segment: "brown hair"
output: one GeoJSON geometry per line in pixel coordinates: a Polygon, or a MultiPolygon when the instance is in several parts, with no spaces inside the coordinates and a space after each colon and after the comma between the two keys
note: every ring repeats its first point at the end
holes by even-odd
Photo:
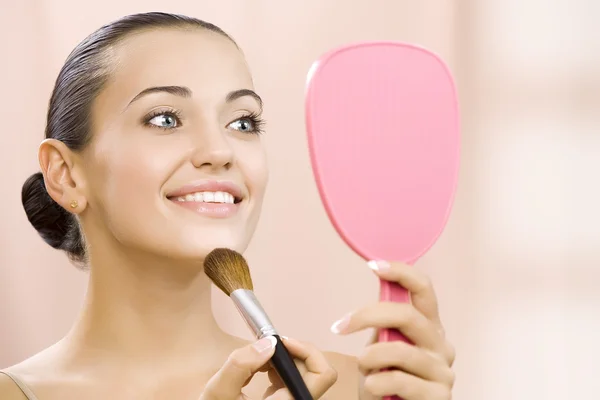
{"type": "MultiPolygon", "coordinates": [[[[111,65],[107,62],[107,52],[113,47],[133,33],[159,28],[188,28],[203,29],[223,35],[235,43],[233,39],[217,26],[195,18],[180,15],[157,12],[150,12],[126,16],[101,27],[77,45],[67,58],[57,78],[49,103],[45,133],[45,137],[61,141],[73,151],[80,151],[91,141],[90,116],[92,104],[109,78],[111,65]]],[[[86,260],[86,252],[83,237],[76,218],[53,200],[46,190],[42,173],[38,171],[26,180],[22,189],[22,203],[28,219],[44,241],[54,248],[65,251],[73,262],[84,264],[86,260]]]]}

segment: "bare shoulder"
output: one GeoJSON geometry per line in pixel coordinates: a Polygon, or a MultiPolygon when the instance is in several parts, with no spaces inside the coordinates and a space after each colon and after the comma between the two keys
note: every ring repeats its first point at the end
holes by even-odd
{"type": "Polygon", "coordinates": [[[360,374],[356,357],[345,354],[334,352],[324,352],[325,355],[329,362],[338,374],[338,378],[336,382],[325,395],[322,399],[331,400],[358,400],[359,390],[360,374]]]}
{"type": "Polygon", "coordinates": [[[0,373],[0,399],[5,400],[26,400],[25,396],[15,383],[14,381],[4,374],[0,373]]]}
{"type": "MultiPolygon", "coordinates": [[[[57,345],[55,344],[10,367],[2,370],[9,373],[20,380],[22,384],[26,385],[30,389],[47,377],[48,373],[55,370],[56,351],[57,345]]],[[[27,398],[11,377],[0,372],[0,400],[26,400],[27,398]]]]}

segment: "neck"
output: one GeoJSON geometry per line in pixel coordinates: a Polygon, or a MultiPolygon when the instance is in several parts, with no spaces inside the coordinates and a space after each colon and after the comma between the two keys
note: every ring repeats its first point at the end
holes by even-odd
{"type": "Polygon", "coordinates": [[[219,328],[211,310],[211,283],[203,272],[202,265],[179,265],[173,260],[157,260],[155,256],[128,253],[107,249],[96,249],[90,258],[91,268],[89,286],[81,316],[68,337],[76,348],[93,355],[102,354],[103,360],[109,359],[124,363],[143,363],[171,368],[175,365],[182,368],[185,360],[212,360],[225,351],[227,336],[219,328]]]}

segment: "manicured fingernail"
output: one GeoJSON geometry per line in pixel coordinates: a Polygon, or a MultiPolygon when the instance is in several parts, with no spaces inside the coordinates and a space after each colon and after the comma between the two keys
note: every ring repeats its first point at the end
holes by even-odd
{"type": "Polygon", "coordinates": [[[343,332],[347,327],[349,325],[351,314],[349,314],[337,321],[331,326],[331,332],[335,334],[339,334],[343,332]]]}
{"type": "Polygon", "coordinates": [[[383,271],[388,269],[391,267],[389,262],[381,260],[372,260],[367,263],[367,264],[369,268],[375,271],[383,271]]]}
{"type": "Polygon", "coordinates": [[[262,353],[267,352],[274,348],[275,347],[277,343],[277,339],[275,337],[269,336],[261,339],[254,343],[253,346],[257,352],[262,353]]]}

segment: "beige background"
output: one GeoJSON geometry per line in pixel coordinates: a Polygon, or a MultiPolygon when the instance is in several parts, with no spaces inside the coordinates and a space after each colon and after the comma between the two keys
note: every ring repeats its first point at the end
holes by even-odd
{"type": "MultiPolygon", "coordinates": [[[[306,71],[313,60],[329,48],[356,40],[401,40],[422,45],[440,54],[454,71],[460,95],[463,126],[463,158],[459,190],[453,215],[441,240],[417,266],[429,272],[436,283],[449,336],[458,347],[456,400],[591,399],[600,391],[597,364],[600,348],[597,338],[600,327],[600,225],[598,172],[600,168],[600,43],[598,2],[565,0],[443,1],[273,1],[154,1],[0,0],[3,17],[0,74],[1,167],[0,230],[0,367],[8,366],[54,342],[65,333],[78,310],[87,276],[69,265],[64,255],[46,246],[27,222],[20,203],[21,184],[37,168],[36,148],[43,135],[46,105],[57,71],[73,46],[99,25],[128,13],[157,10],[185,13],[216,23],[233,35],[247,53],[260,94],[267,100],[268,138],[272,176],[263,218],[248,254],[259,295],[272,318],[285,334],[309,340],[326,349],[358,354],[368,334],[342,339],[329,333],[329,325],[348,311],[376,300],[378,285],[373,275],[340,241],[326,219],[311,175],[303,127],[303,94],[306,71]]],[[[223,327],[244,337],[248,332],[225,297],[215,292],[214,310],[223,327]]]]}

